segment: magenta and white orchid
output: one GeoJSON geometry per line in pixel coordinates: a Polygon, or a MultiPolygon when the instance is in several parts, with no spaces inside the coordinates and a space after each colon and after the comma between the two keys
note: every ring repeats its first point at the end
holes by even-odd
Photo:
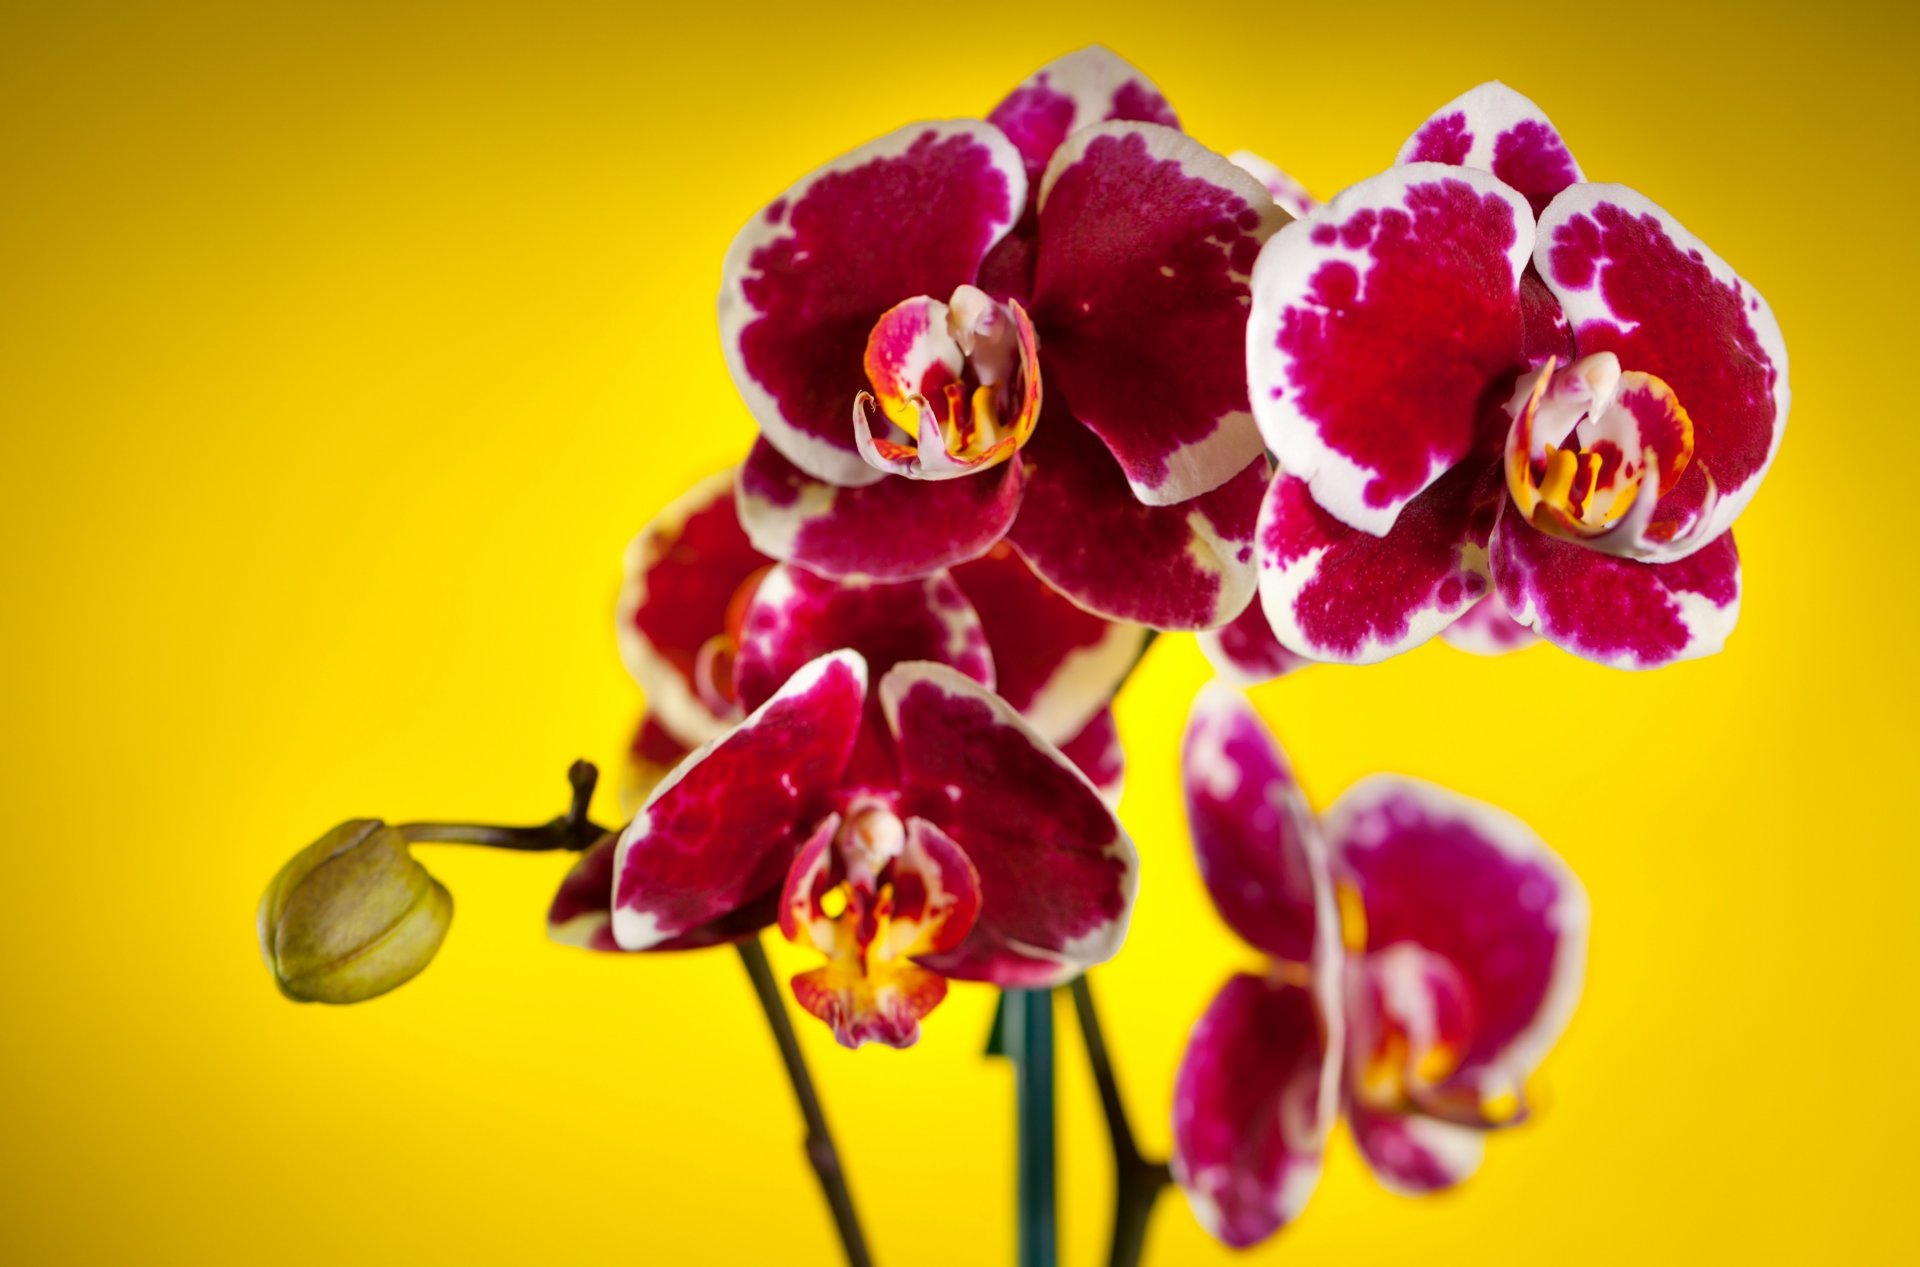
{"type": "Polygon", "coordinates": [[[788,936],[822,950],[829,962],[794,979],[795,996],[845,1043],[910,1044],[951,977],[1014,986],[1054,985],[1117,950],[1133,892],[1133,849],[1111,814],[1122,766],[1108,701],[1139,653],[1145,632],[1084,613],[1054,592],[1004,546],[955,570],[900,583],[833,581],[758,554],[735,517],[733,479],[723,476],[700,484],[649,525],[631,546],[618,620],[623,656],[648,693],[649,709],[635,742],[653,786],[626,832],[588,852],[555,897],[549,928],[555,939],[600,950],[684,949],[739,939],[777,921],[788,936]]]}
{"type": "Polygon", "coordinates": [[[1215,682],[1196,700],[1183,747],[1185,793],[1199,868],[1222,919],[1250,945],[1272,958],[1265,974],[1238,974],[1223,987],[1196,1028],[1175,1088],[1173,1171],[1198,1217],[1216,1238],[1239,1247],[1262,1241],[1299,1214],[1317,1182],[1325,1141],[1343,1111],[1365,1159],[1385,1185],[1407,1193],[1427,1192],[1459,1183],[1479,1165],[1485,1133],[1522,1119],[1526,1080],[1557,1039],[1577,1003],[1584,975],[1587,911],[1585,892],[1565,865],[1522,823],[1499,810],[1414,780],[1380,775],[1353,786],[1319,819],[1312,814],[1280,749],[1238,691],[1215,682]]]}
{"type": "Polygon", "coordinates": [[[1004,536],[1050,584],[1092,613],[1170,630],[1220,626],[1250,603],[1256,583],[1252,540],[1268,462],[1248,404],[1243,353],[1251,268],[1260,247],[1287,218],[1255,177],[1183,135],[1163,95],[1138,71],[1103,48],[1088,48],[1043,67],[982,119],[911,124],[842,156],[797,182],[742,229],[727,256],[719,312],[726,363],[762,434],[739,477],[741,515],[753,543],[768,554],[837,578],[907,581],[982,555],[1004,536]]]}
{"type": "MultiPolygon", "coordinates": [[[[1248,347],[1249,391],[1261,431],[1282,468],[1260,511],[1261,606],[1280,644],[1309,659],[1365,664],[1411,649],[1496,595],[1513,619],[1563,648],[1605,664],[1642,669],[1718,651],[1737,619],[1740,568],[1730,528],[1752,498],[1777,452],[1790,405],[1784,342],[1768,305],[1751,286],[1657,205],[1625,186],[1586,183],[1560,136],[1534,103],[1493,82],[1472,90],[1433,116],[1403,147],[1397,167],[1354,186],[1272,237],[1256,265],[1248,347]]],[[[1517,640],[1482,627],[1461,640],[1490,651],[1517,640]]]]}

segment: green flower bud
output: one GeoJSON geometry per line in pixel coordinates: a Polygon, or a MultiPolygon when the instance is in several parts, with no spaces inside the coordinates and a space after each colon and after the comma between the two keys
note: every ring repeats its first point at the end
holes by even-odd
{"type": "Polygon", "coordinates": [[[452,895],[412,857],[402,833],[378,820],[351,820],[336,827],[291,859],[274,878],[263,896],[258,913],[258,933],[263,956],[283,994],[297,1001],[345,1004],[374,998],[403,984],[425,968],[445,938],[452,916],[452,895]]]}

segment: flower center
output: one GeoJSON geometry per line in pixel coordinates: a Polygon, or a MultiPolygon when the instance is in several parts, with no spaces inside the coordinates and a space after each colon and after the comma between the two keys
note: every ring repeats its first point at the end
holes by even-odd
{"type": "Polygon", "coordinates": [[[1561,368],[1556,357],[1520,378],[1508,410],[1512,420],[1505,452],[1505,475],[1514,506],[1541,532],[1624,557],[1646,559],[1673,556],[1697,544],[1688,534],[1704,525],[1713,500],[1710,477],[1705,500],[1695,505],[1670,497],[1691,464],[1694,450],[1693,422],[1669,385],[1655,375],[1622,370],[1613,353],[1597,353],[1561,368]]]}
{"type": "Polygon", "coordinates": [[[859,394],[853,413],[861,453],[879,469],[916,478],[947,478],[991,467],[1010,458],[1026,441],[1037,422],[1041,400],[1036,338],[1026,314],[1016,302],[998,303],[975,286],[963,285],[944,303],[923,295],[906,301],[883,313],[869,335],[864,364],[872,392],[859,394]]]}

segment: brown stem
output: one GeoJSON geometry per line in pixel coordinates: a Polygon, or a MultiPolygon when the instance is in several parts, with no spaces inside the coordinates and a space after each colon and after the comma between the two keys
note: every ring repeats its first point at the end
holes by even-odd
{"type": "Polygon", "coordinates": [[[429,822],[399,824],[397,829],[408,842],[457,843],[527,852],[584,851],[604,836],[608,830],[590,821],[588,813],[599,772],[591,762],[577,759],[567,771],[572,794],[567,812],[543,825],[530,826],[429,822]]]}
{"type": "Polygon", "coordinates": [[[1087,976],[1074,979],[1070,990],[1107,1125],[1113,1157],[1115,1184],[1115,1204],[1108,1262],[1110,1267],[1138,1267],[1142,1257],[1151,1212],[1162,1189],[1172,1181],[1168,1165],[1143,1158],[1132,1132],[1087,976]]]}

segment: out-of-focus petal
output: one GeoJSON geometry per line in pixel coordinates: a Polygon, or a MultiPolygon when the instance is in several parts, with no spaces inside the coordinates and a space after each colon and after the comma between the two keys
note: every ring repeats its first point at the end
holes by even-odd
{"type": "MultiPolygon", "coordinates": [[[[601,952],[621,952],[612,932],[612,895],[618,836],[612,832],[583,854],[564,879],[549,909],[548,936],[560,944],[601,952]]],[[[746,940],[775,921],[778,890],[772,889],[715,919],[648,949],[659,952],[696,949],[746,940]]]]}
{"type": "Polygon", "coordinates": [[[856,652],[842,651],[815,660],[791,676],[781,690],[737,726],[692,754],[662,782],[621,836],[615,871],[613,935],[623,950],[649,949],[736,910],[778,886],[799,847],[830,810],[827,803],[850,757],[863,715],[867,668],[856,652]]]}
{"type": "Polygon", "coordinates": [[[956,841],[977,870],[981,888],[980,917],[962,946],[920,960],[946,976],[1022,988],[1054,986],[1115,954],[1124,936],[1138,877],[1134,847],[1091,781],[1001,699],[946,666],[922,662],[898,665],[880,682],[878,693],[898,746],[902,786],[901,813],[928,819],[956,841]]]}
{"type": "Polygon", "coordinates": [[[1614,557],[1538,532],[1509,507],[1502,508],[1489,549],[1496,590],[1516,620],[1563,649],[1593,661],[1622,668],[1645,669],[1719,652],[1737,622],[1740,596],[1739,559],[1732,532],[1723,533],[1704,549],[1676,562],[1646,563],[1614,557]]]}
{"type": "Polygon", "coordinates": [[[649,712],[642,717],[629,743],[626,757],[621,766],[618,794],[622,812],[630,817],[642,806],[658,784],[690,751],[689,747],[668,731],[649,712]]]}
{"type": "Polygon", "coordinates": [[[1179,1070],[1175,1088],[1172,1170],[1203,1228],[1227,1245],[1242,1249],[1266,1239],[1299,1214],[1318,1182],[1326,1140],[1337,1110],[1339,1017],[1309,988],[1242,974],[1228,981],[1197,1025],[1179,1070]]]}
{"type": "Polygon", "coordinates": [[[1469,1178],[1479,1167],[1484,1151],[1484,1132],[1420,1115],[1376,1111],[1350,1104],[1347,1118],[1363,1157],[1376,1178],[1391,1191],[1404,1195],[1418,1196],[1449,1188],[1469,1178]]]}
{"type": "Polygon", "coordinates": [[[1103,800],[1111,807],[1117,808],[1123,791],[1124,779],[1124,753],[1111,708],[1096,713],[1080,732],[1060,744],[1060,750],[1093,784],[1103,800]]]}
{"type": "Polygon", "coordinates": [[[1204,687],[1192,704],[1182,748],[1185,805],[1200,874],[1222,919],[1249,944],[1277,958],[1325,970],[1338,943],[1331,884],[1313,816],[1281,750],[1240,692],[1218,681],[1204,687]]]}
{"type": "Polygon", "coordinates": [[[1314,662],[1289,651],[1279,643],[1267,621],[1262,603],[1256,601],[1249,604],[1239,617],[1220,628],[1199,632],[1197,640],[1208,661],[1223,680],[1238,686],[1251,686],[1275,679],[1314,662]]]}
{"type": "Polygon", "coordinates": [[[1251,174],[1259,181],[1279,208],[1295,219],[1304,217],[1322,205],[1303,185],[1279,167],[1263,157],[1250,151],[1242,150],[1228,154],[1229,161],[1251,174]]]}
{"type": "Polygon", "coordinates": [[[1042,578],[1082,608],[1108,619],[1133,622],[1164,630],[1192,630],[1216,627],[1236,617],[1252,599],[1259,580],[1253,549],[1255,524],[1268,473],[1265,458],[1257,458],[1224,486],[1178,506],[1147,506],[1134,498],[1117,463],[1094,435],[1061,410],[1052,410],[1023,454],[1030,492],[1007,538],[1042,578]]]}
{"type": "Polygon", "coordinates": [[[736,494],[741,521],[754,545],[765,553],[837,579],[913,580],[982,555],[1005,535],[1020,507],[1025,481],[1019,457],[964,480],[927,481],[888,476],[866,487],[849,488],[812,478],[764,440],[756,442],[740,472],[736,494]]]}
{"type": "Polygon", "coordinates": [[[880,475],[857,454],[850,419],[854,398],[867,384],[861,361],[871,327],[888,308],[915,295],[945,295],[974,280],[982,259],[1018,218],[1027,198],[1027,179],[1021,157],[998,129],[980,121],[956,120],[909,125],[839,157],[796,183],[739,231],[726,256],[719,307],[721,343],[733,380],[766,437],[792,461],[818,479],[849,486],[873,483],[880,475]]]}
{"type": "Polygon", "coordinates": [[[1508,420],[1498,407],[1523,369],[1520,279],[1533,245],[1533,215],[1520,194],[1482,171],[1420,163],[1395,168],[1338,194],[1327,206],[1274,235],[1255,268],[1253,309],[1247,332],[1247,366],[1254,414],[1282,470],[1309,483],[1313,499],[1342,523],[1377,536],[1387,534],[1408,502],[1476,448],[1505,436],[1508,420]]]}
{"type": "Polygon", "coordinates": [[[1580,169],[1554,126],[1536,103],[1496,80],[1476,87],[1440,109],[1402,146],[1397,163],[1432,162],[1487,170],[1526,196],[1536,215],[1558,193],[1582,179],[1580,169]]]}
{"type": "Polygon", "coordinates": [[[1007,135],[1024,159],[1031,186],[1037,190],[1039,180],[1057,149],[1072,133],[1101,122],[1131,120],[1178,128],[1178,118],[1157,87],[1139,70],[1103,46],[1095,45],[1075,51],[1045,65],[1024,81],[986,116],[1007,135]]]}
{"type": "Polygon", "coordinates": [[[757,708],[807,662],[842,647],[861,653],[871,676],[881,676],[896,663],[907,660],[931,660],[950,665],[991,689],[994,685],[994,666],[982,622],[960,587],[944,572],[913,582],[889,584],[834,581],[785,563],[769,571],[746,608],[734,678],[740,698],[746,708],[757,708]]]}
{"type": "Polygon", "coordinates": [[[1262,508],[1259,531],[1262,609],[1278,642],[1296,654],[1323,661],[1358,664],[1374,663],[1409,650],[1439,633],[1488,591],[1486,543],[1504,494],[1497,467],[1461,465],[1407,504],[1386,536],[1376,537],[1344,525],[1314,501],[1304,481],[1284,475],[1273,481],[1262,508]]]}
{"type": "Polygon", "coordinates": [[[1055,154],[1041,187],[1036,273],[1030,310],[1040,337],[1047,391],[1063,393],[1075,416],[1098,435],[1119,462],[1137,499],[1156,506],[1182,502],[1231,480],[1264,450],[1247,401],[1244,343],[1250,273],[1261,246],[1286,219],[1252,176],[1178,132],[1150,123],[1107,123],[1074,134],[1055,154]]]}
{"type": "Polygon", "coordinates": [[[773,561],[752,546],[735,513],[735,472],[729,471],[705,479],[669,505],[633,539],[626,552],[624,580],[617,604],[616,635],[624,664],[646,693],[648,706],[656,722],[684,745],[693,746],[711,739],[739,717],[738,710],[715,709],[716,700],[699,689],[697,671],[704,646],[725,633],[729,608],[742,585],[773,561]]]}
{"type": "MultiPolygon", "coordinates": [[[[1350,892],[1341,909],[1357,913],[1342,929],[1356,961],[1350,972],[1389,974],[1374,981],[1389,996],[1425,991],[1438,1043],[1414,1054],[1429,1067],[1407,1093],[1424,1106],[1485,1126],[1513,1120],[1528,1077],[1560,1035],[1578,1002],[1584,978],[1588,919],[1587,896],[1571,870],[1524,823],[1491,806],[1415,780],[1377,775],[1350,788],[1323,818],[1335,884],[1350,892]],[[1441,961],[1435,968],[1405,952],[1418,950],[1441,961]]],[[[1351,1032],[1361,1047],[1367,1028],[1356,1011],[1351,1032]]],[[[1395,1003],[1400,1022],[1419,1008],[1395,1003]]]]}
{"type": "Polygon", "coordinates": [[[988,683],[1049,741],[1063,746],[1104,709],[1139,657],[1147,632],[1140,626],[1106,620],[1076,606],[1043,580],[1009,547],[1002,543],[980,559],[957,567],[951,575],[977,612],[992,654],[996,677],[988,683]]]}
{"type": "Polygon", "coordinates": [[[1768,304],[1748,282],[1656,204],[1626,186],[1585,183],[1561,193],[1541,216],[1534,262],[1572,321],[1580,355],[1614,352],[1623,369],[1654,375],[1672,389],[1693,423],[1693,458],[1681,480],[1664,494],[1686,506],[1702,503],[1709,478],[1718,497],[1697,540],[1701,549],[1732,525],[1752,498],[1777,453],[1791,405],[1784,338],[1768,304]]]}
{"type": "Polygon", "coordinates": [[[1497,656],[1521,649],[1538,641],[1538,634],[1515,620],[1495,591],[1490,589],[1482,599],[1471,607],[1442,632],[1442,637],[1453,647],[1476,655],[1497,656]]]}

